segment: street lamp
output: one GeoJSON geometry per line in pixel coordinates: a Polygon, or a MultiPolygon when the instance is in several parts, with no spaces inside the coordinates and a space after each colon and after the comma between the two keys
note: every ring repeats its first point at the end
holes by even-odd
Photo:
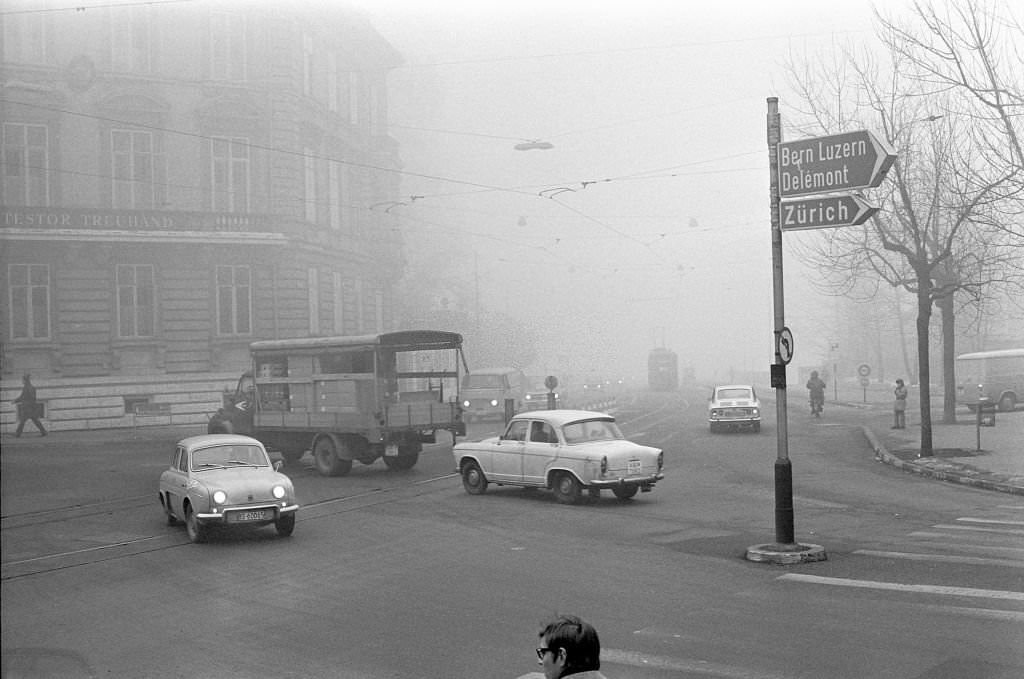
{"type": "Polygon", "coordinates": [[[539,150],[548,150],[553,148],[553,146],[550,142],[537,140],[532,140],[516,144],[513,148],[518,151],[539,150]]]}

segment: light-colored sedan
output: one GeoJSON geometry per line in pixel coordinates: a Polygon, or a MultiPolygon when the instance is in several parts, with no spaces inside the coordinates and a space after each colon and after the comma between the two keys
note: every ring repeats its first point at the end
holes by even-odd
{"type": "Polygon", "coordinates": [[[460,442],[453,447],[455,463],[466,491],[471,494],[483,494],[490,484],[552,489],[558,502],[570,504],[579,500],[585,488],[594,497],[607,488],[620,500],[630,499],[639,491],[648,492],[663,476],[664,453],[661,449],[637,444],[625,439],[613,417],[601,412],[573,410],[541,410],[518,414],[509,421],[503,434],[477,442],[460,442]]]}
{"type": "Polygon", "coordinates": [[[749,385],[734,384],[717,386],[713,390],[709,399],[708,410],[709,431],[714,433],[724,429],[731,429],[748,428],[755,432],[760,432],[761,416],[761,404],[753,387],[749,385]]]}
{"type": "Polygon", "coordinates": [[[161,473],[159,485],[159,500],[170,525],[184,521],[191,542],[206,542],[212,526],[234,527],[274,525],[279,535],[290,536],[294,529],[298,507],[292,482],[287,476],[279,472],[280,462],[272,464],[261,441],[245,436],[230,434],[208,434],[183,439],[177,443],[168,468],[161,473]]]}

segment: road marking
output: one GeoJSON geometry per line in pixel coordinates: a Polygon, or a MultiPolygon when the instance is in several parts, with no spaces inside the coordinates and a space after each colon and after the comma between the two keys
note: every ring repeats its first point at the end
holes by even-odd
{"type": "Polygon", "coordinates": [[[168,535],[158,535],[128,540],[81,549],[44,555],[30,558],[3,562],[4,567],[8,566],[24,564],[64,557],[88,553],[145,542],[162,539],[169,537],[168,535]]]}
{"type": "Polygon", "coordinates": [[[1007,610],[989,609],[969,607],[943,606],[939,605],[923,605],[925,609],[941,613],[971,616],[1009,622],[1024,622],[1024,612],[1011,611],[1007,610]]]}
{"type": "Polygon", "coordinates": [[[1017,535],[1024,536],[1024,530],[989,528],[977,526],[949,525],[947,524],[939,524],[932,527],[936,529],[960,531],[970,531],[1008,535],[1017,535]]]}
{"type": "Polygon", "coordinates": [[[615,664],[661,670],[694,673],[729,679],[784,679],[790,676],[781,674],[699,660],[646,654],[628,650],[603,648],[600,654],[601,661],[615,664]]]}
{"type": "Polygon", "coordinates": [[[1024,568],[1024,560],[998,559],[952,555],[940,554],[928,554],[873,550],[855,550],[854,553],[869,556],[876,556],[917,561],[932,561],[946,563],[956,563],[978,565],[991,565],[1024,568]]]}
{"type": "Polygon", "coordinates": [[[796,581],[811,584],[817,584],[893,591],[897,591],[954,596],[1024,601],[1024,592],[1020,592],[959,587],[894,583],[877,581],[857,580],[800,574],[788,574],[779,576],[778,580],[796,581]]]}
{"type": "Polygon", "coordinates": [[[963,517],[956,519],[957,521],[987,524],[1009,525],[1014,526],[1024,526],[1024,521],[1017,521],[993,519],[963,517]]]}

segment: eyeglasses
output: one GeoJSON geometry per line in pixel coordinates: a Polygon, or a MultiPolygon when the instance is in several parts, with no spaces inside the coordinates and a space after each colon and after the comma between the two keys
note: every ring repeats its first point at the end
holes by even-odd
{"type": "Polygon", "coordinates": [[[558,649],[547,647],[538,647],[535,649],[538,659],[543,660],[544,656],[547,652],[556,653],[558,649]]]}

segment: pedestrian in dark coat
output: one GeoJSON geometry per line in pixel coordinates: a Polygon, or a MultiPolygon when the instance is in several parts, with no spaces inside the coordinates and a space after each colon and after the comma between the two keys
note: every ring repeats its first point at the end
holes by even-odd
{"type": "Polygon", "coordinates": [[[894,419],[895,421],[893,429],[904,429],[906,425],[906,421],[905,414],[907,402],[908,391],[902,379],[897,379],[894,391],[894,419]]]}
{"type": "Polygon", "coordinates": [[[47,436],[47,431],[40,421],[41,411],[41,405],[37,400],[35,387],[31,382],[29,374],[25,374],[22,378],[23,386],[21,393],[14,401],[17,408],[18,422],[15,436],[20,437],[24,428],[26,421],[31,420],[39,431],[41,436],[47,436]]]}

